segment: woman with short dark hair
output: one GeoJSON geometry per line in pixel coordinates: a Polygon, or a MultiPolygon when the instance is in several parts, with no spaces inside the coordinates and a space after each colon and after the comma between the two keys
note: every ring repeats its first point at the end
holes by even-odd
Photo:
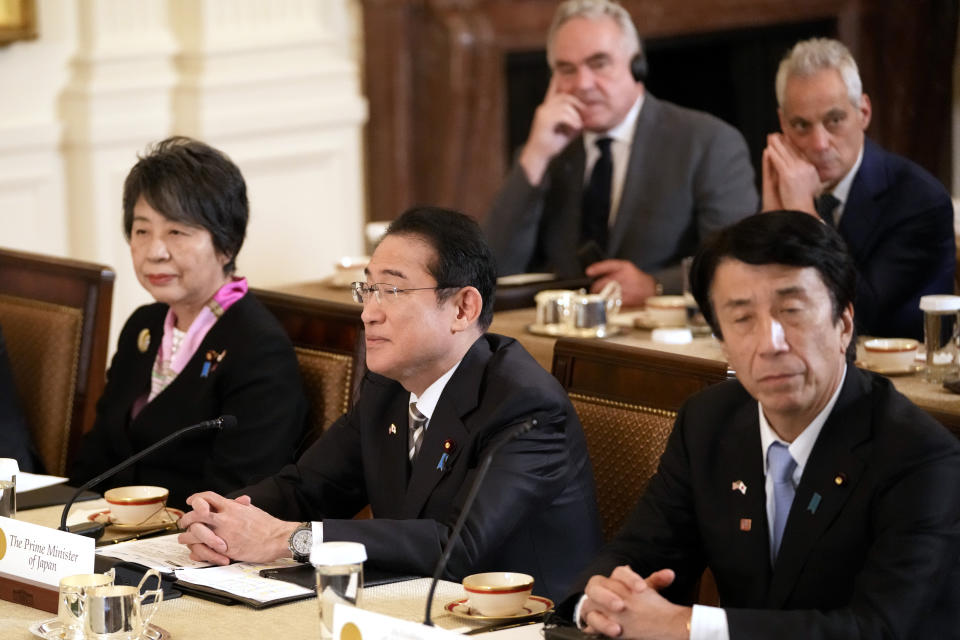
{"type": "Polygon", "coordinates": [[[182,507],[190,494],[201,490],[232,491],[264,478],[292,460],[303,432],[306,407],[296,357],[289,339],[274,317],[248,292],[246,279],[234,275],[248,220],[246,185],[238,168],[225,154],[199,141],[177,136],[158,143],[132,167],[123,187],[123,221],[137,279],[157,302],[135,310],[121,332],[93,429],[85,438],[70,480],[80,484],[183,427],[228,413],[238,418],[235,427],[194,432],[147,457],[98,488],[144,483],[169,488],[171,506],[182,507]]]}

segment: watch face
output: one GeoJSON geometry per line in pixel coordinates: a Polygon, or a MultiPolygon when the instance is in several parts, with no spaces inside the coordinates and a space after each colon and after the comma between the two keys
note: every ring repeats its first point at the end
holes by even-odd
{"type": "Polygon", "coordinates": [[[291,544],[291,548],[294,553],[304,556],[309,556],[312,545],[312,529],[308,528],[303,528],[296,531],[292,537],[291,544]]]}

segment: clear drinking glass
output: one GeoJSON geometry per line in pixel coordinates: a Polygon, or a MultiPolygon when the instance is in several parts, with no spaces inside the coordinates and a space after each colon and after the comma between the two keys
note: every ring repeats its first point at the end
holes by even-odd
{"type": "Polygon", "coordinates": [[[321,543],[314,546],[311,553],[311,562],[316,570],[317,597],[321,624],[321,637],[325,639],[333,638],[333,621],[334,605],[338,603],[360,606],[363,584],[363,563],[366,559],[365,547],[362,543],[336,541],[321,543]]]}
{"type": "Polygon", "coordinates": [[[960,329],[960,296],[948,295],[930,295],[921,297],[920,308],[924,314],[924,343],[926,356],[925,381],[939,383],[956,376],[960,370],[960,358],[958,358],[958,329],[960,329]]]}

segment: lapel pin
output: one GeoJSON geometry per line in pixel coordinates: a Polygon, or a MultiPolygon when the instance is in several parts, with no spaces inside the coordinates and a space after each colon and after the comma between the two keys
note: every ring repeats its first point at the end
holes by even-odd
{"type": "Polygon", "coordinates": [[[151,337],[149,329],[145,328],[141,330],[138,336],[137,343],[138,350],[142,353],[144,353],[149,349],[151,337]]]}
{"type": "Polygon", "coordinates": [[[815,513],[822,499],[820,493],[814,492],[806,509],[812,514],[816,514],[815,513]]]}
{"type": "Polygon", "coordinates": [[[747,486],[741,480],[737,480],[732,483],[731,490],[736,491],[740,491],[741,495],[745,495],[747,491],[747,486]]]}
{"type": "Polygon", "coordinates": [[[834,482],[836,486],[841,487],[845,485],[847,481],[847,475],[843,472],[838,472],[834,478],[834,482]]]}
{"type": "Polygon", "coordinates": [[[739,527],[741,531],[747,532],[751,531],[752,527],[752,519],[747,518],[740,519],[739,527]]]}
{"type": "Polygon", "coordinates": [[[443,443],[443,449],[445,453],[450,454],[454,452],[456,448],[456,444],[454,440],[450,439],[446,439],[443,443]]]}
{"type": "Polygon", "coordinates": [[[391,423],[388,429],[388,434],[391,435],[396,435],[397,433],[397,428],[395,424],[391,423]]]}
{"type": "Polygon", "coordinates": [[[436,466],[436,470],[443,471],[445,467],[447,461],[450,455],[445,451],[441,456],[436,466]]]}
{"type": "Polygon", "coordinates": [[[215,350],[208,350],[205,355],[205,361],[202,368],[201,375],[202,378],[206,378],[211,372],[215,370],[217,366],[224,358],[228,350],[225,349],[219,353],[215,350]]]}

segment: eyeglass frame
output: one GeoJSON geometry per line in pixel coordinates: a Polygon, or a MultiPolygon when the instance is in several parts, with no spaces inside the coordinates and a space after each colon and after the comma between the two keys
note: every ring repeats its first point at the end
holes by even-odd
{"type": "Polygon", "coordinates": [[[430,287],[409,288],[401,289],[396,286],[385,283],[367,283],[358,281],[351,283],[350,288],[353,300],[359,304],[364,304],[364,297],[362,293],[364,289],[368,292],[373,292],[375,298],[379,304],[383,304],[383,298],[381,292],[384,290],[389,293],[393,294],[394,299],[398,298],[400,293],[415,291],[431,290],[435,291],[445,289],[462,288],[464,285],[446,285],[430,287]]]}

